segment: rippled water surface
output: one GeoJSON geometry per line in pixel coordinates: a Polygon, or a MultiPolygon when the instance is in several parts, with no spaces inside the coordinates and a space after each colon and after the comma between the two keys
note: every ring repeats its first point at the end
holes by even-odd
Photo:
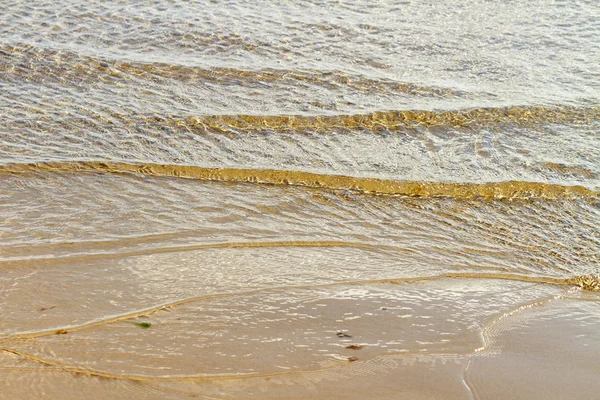
{"type": "Polygon", "coordinates": [[[0,3],[0,382],[2,399],[75,398],[250,398],[573,399],[594,398],[600,390],[600,282],[600,4],[595,1],[275,1],[71,1],[67,2],[7,0],[0,3]]]}

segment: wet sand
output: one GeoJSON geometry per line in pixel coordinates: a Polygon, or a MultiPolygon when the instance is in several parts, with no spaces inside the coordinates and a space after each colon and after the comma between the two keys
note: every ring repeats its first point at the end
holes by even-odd
{"type": "MultiPolygon", "coordinates": [[[[600,387],[595,377],[600,366],[597,358],[599,318],[598,311],[599,294],[579,288],[506,280],[444,278],[391,283],[373,282],[257,290],[250,293],[208,296],[77,326],[14,335],[1,339],[4,395],[14,398],[56,397],[67,398],[108,398],[112,397],[175,398],[376,398],[455,399],[476,398],[592,398],[600,387]]],[[[42,314],[52,314],[57,307],[37,310],[42,314]]]]}
{"type": "Polygon", "coordinates": [[[370,3],[354,0],[331,1],[205,2],[144,0],[67,2],[6,0],[0,18],[0,399],[190,399],[593,399],[600,391],[599,260],[600,234],[600,105],[598,4],[590,1],[569,2],[385,1],[370,3]]]}

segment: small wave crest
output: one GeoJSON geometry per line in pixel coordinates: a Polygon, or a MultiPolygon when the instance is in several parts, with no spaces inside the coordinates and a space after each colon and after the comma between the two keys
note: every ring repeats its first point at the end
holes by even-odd
{"type": "Polygon", "coordinates": [[[537,182],[511,181],[487,183],[455,183],[390,180],[377,178],[322,174],[301,171],[230,168],[209,168],[197,166],[150,164],[132,164],[120,162],[75,161],[73,162],[47,162],[28,164],[11,164],[0,166],[0,174],[47,173],[76,173],[80,172],[112,174],[125,174],[130,173],[161,177],[174,177],[215,182],[246,183],[285,186],[295,186],[331,190],[348,190],[366,194],[426,198],[447,197],[459,200],[479,199],[488,200],[515,199],[542,199],[546,200],[598,198],[599,193],[580,186],[569,186],[537,182]]]}

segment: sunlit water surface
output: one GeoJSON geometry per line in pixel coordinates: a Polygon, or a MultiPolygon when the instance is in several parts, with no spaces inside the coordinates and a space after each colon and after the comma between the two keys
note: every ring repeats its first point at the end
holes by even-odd
{"type": "Polygon", "coordinates": [[[275,1],[271,2],[105,1],[5,1],[0,7],[0,399],[184,398],[571,399],[595,398],[600,391],[600,303],[598,278],[600,257],[600,3],[593,1],[275,1]]]}

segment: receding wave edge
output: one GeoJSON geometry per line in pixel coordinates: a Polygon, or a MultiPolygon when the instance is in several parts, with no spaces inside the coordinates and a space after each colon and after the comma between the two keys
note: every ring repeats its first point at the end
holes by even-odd
{"type": "Polygon", "coordinates": [[[600,193],[581,186],[570,186],[546,183],[519,181],[509,181],[486,183],[463,183],[425,182],[324,174],[300,171],[286,170],[230,168],[211,168],[196,166],[94,161],[75,161],[71,162],[12,163],[0,166],[0,175],[36,173],[72,173],[137,174],[159,177],[174,177],[214,182],[247,183],[286,186],[294,186],[332,190],[343,190],[376,195],[428,198],[447,197],[459,200],[480,199],[488,200],[509,199],[542,199],[546,200],[567,199],[598,199],[600,193]]]}

